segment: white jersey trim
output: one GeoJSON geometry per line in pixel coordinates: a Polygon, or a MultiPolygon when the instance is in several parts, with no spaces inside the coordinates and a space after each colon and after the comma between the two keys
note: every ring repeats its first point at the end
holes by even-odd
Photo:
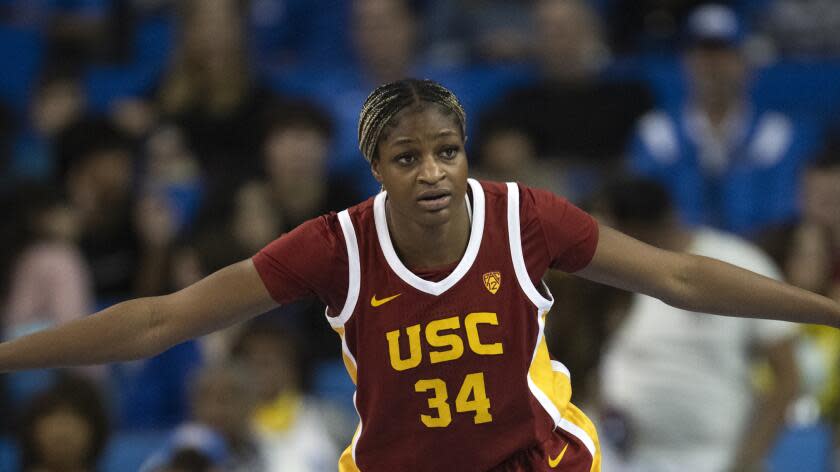
{"type": "Polygon", "coordinates": [[[547,311],[551,308],[553,301],[542,296],[537,288],[533,284],[529,275],[527,269],[523,255],[521,241],[519,189],[517,183],[507,182],[508,192],[508,203],[507,214],[509,243],[515,274],[520,286],[530,300],[538,308],[539,312],[547,311]]]}
{"type": "Polygon", "coordinates": [[[436,296],[440,295],[459,282],[472,266],[478,254],[483,235],[485,216],[485,202],[483,190],[479,182],[473,179],[468,179],[468,183],[471,187],[473,200],[471,232],[467,248],[461,260],[455,269],[445,278],[438,282],[428,281],[417,276],[408,269],[398,257],[393,247],[388,228],[385,207],[387,192],[382,192],[377,195],[374,201],[374,210],[375,224],[379,243],[388,264],[393,271],[405,282],[411,286],[423,292],[436,296]]]}
{"type": "Polygon", "coordinates": [[[568,368],[564,364],[559,361],[551,359],[550,363],[553,371],[562,373],[567,377],[571,378],[571,374],[568,368]]]}
{"type": "Polygon", "coordinates": [[[558,422],[556,426],[579,439],[588,450],[593,458],[596,456],[596,448],[595,443],[586,431],[577,425],[563,418],[558,422]]]}
{"type": "Polygon", "coordinates": [[[359,297],[361,279],[360,272],[360,261],[358,244],[353,224],[347,209],[338,213],[338,218],[345,241],[347,251],[348,263],[348,290],[344,306],[341,312],[338,316],[334,317],[327,316],[327,320],[333,328],[342,328],[354,311],[359,297]]]}
{"type": "Polygon", "coordinates": [[[356,453],[356,447],[362,433],[363,425],[362,419],[358,409],[357,402],[357,394],[358,390],[356,390],[353,395],[353,404],[357,414],[359,417],[359,422],[355,433],[352,439],[351,446],[351,452],[354,464],[358,467],[358,463],[356,453]]]}
{"type": "Polygon", "coordinates": [[[530,390],[537,400],[551,417],[555,425],[559,425],[562,420],[562,416],[560,412],[551,400],[536,384],[533,380],[530,374],[530,368],[533,364],[544,336],[544,318],[541,311],[537,314],[538,332],[538,336],[536,340],[535,346],[529,366],[529,371],[527,375],[527,382],[530,390]]]}

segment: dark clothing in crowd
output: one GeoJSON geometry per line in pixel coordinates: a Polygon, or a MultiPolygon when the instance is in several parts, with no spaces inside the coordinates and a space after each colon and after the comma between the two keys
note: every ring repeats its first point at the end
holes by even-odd
{"type": "Polygon", "coordinates": [[[262,132],[262,121],[268,108],[275,104],[273,94],[266,89],[256,88],[233,110],[224,114],[215,115],[203,109],[192,109],[171,117],[186,133],[190,148],[194,150],[201,164],[210,191],[241,183],[257,174],[261,164],[260,155],[262,132]]]}
{"type": "Polygon", "coordinates": [[[560,82],[545,81],[532,86],[512,90],[492,112],[513,126],[528,133],[535,142],[538,154],[543,157],[554,157],[586,160],[593,163],[620,158],[624,151],[627,141],[632,134],[637,119],[652,107],[653,101],[651,94],[643,84],[636,82],[616,82],[598,81],[569,84],[560,82]]]}

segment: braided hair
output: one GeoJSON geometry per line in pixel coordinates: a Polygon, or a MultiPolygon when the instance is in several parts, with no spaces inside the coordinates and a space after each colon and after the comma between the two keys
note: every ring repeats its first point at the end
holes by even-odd
{"type": "Polygon", "coordinates": [[[435,104],[448,114],[455,115],[459,125],[462,137],[466,137],[466,116],[463,108],[454,93],[443,86],[431,80],[404,79],[379,86],[367,97],[360,114],[358,131],[359,147],[366,160],[370,162],[377,158],[376,149],[385,128],[397,125],[392,120],[400,111],[413,105],[421,105],[425,103],[435,104]]]}

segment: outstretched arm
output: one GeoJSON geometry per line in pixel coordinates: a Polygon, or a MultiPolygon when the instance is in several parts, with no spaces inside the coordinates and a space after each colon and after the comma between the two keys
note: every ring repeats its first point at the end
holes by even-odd
{"type": "Polygon", "coordinates": [[[120,303],[100,312],[57,327],[32,334],[0,345],[0,372],[25,369],[55,367],[132,360],[155,355],[182,341],[209,333],[265,312],[276,306],[263,284],[251,260],[245,260],[225,268],[180,291],[165,296],[141,298],[120,303]]]}
{"type": "Polygon", "coordinates": [[[701,256],[671,252],[645,244],[601,224],[598,244],[594,257],[587,267],[575,274],[586,279],[654,297],[672,306],[690,311],[732,316],[775,319],[803,323],[814,323],[840,327],[840,304],[827,298],[757,274],[718,260],[701,256]]]}

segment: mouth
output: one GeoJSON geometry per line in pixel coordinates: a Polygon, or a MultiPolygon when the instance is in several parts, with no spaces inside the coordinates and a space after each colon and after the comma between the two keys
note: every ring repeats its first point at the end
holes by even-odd
{"type": "Polygon", "coordinates": [[[417,199],[419,206],[428,211],[438,211],[448,207],[452,197],[451,192],[447,190],[440,189],[438,190],[428,190],[421,193],[417,199]]]}

